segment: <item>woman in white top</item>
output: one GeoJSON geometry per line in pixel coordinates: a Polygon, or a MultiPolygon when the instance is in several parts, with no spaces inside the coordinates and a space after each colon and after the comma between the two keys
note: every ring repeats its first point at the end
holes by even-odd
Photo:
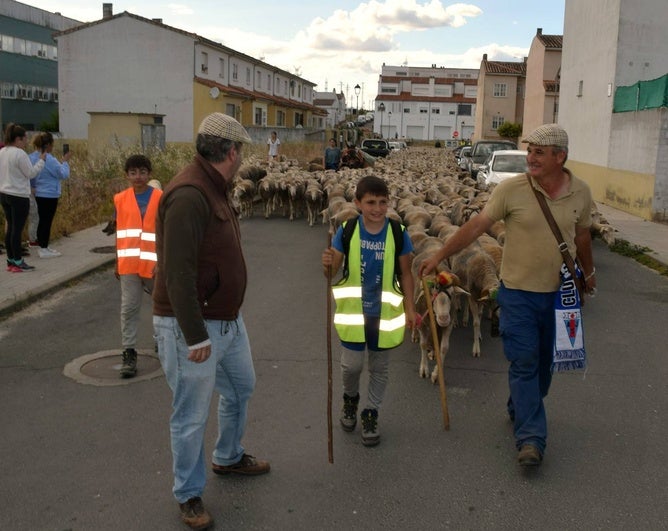
{"type": "Polygon", "coordinates": [[[280,139],[278,139],[276,131],[272,131],[271,136],[268,140],[267,144],[269,145],[268,160],[270,161],[274,160],[278,160],[279,154],[280,139]]]}
{"type": "Polygon", "coordinates": [[[23,127],[10,123],[6,128],[4,137],[5,147],[0,150],[0,202],[4,211],[7,224],[5,239],[5,244],[7,252],[7,272],[21,272],[30,271],[35,268],[25,263],[22,257],[21,235],[29,212],[30,198],[30,179],[38,175],[45,165],[46,151],[42,151],[34,166],[24,149],[27,143],[26,131],[23,127]]]}

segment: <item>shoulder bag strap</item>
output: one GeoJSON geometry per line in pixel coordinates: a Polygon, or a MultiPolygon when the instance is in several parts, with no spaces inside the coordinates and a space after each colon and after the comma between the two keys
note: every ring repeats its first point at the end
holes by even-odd
{"type": "Polygon", "coordinates": [[[576,281],[577,279],[574,260],[568,251],[567,245],[564,241],[562,234],[548,206],[544,195],[534,188],[529,175],[527,175],[527,179],[531,188],[535,195],[546,219],[559,245],[559,249],[572,277],[576,281]]]}

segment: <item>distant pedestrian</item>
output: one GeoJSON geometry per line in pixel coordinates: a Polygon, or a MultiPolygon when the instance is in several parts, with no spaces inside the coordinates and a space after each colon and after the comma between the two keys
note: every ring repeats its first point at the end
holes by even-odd
{"type": "Polygon", "coordinates": [[[272,131],[271,135],[267,142],[269,147],[268,156],[269,161],[275,160],[279,160],[279,150],[281,142],[277,135],[276,131],[272,131]]]}
{"type": "Polygon", "coordinates": [[[213,453],[211,468],[215,474],[259,475],[269,472],[270,464],[246,453],[241,441],[246,427],[248,404],[255,387],[256,379],[248,336],[241,312],[247,281],[238,217],[232,202],[230,186],[241,164],[243,143],[250,144],[251,140],[243,126],[233,118],[221,113],[212,113],[201,122],[197,135],[195,160],[170,181],[160,203],[157,222],[157,248],[158,262],[153,299],[153,321],[161,364],[173,395],[170,425],[174,477],[173,494],[179,504],[182,521],[194,529],[207,529],[213,521],[201,500],[206,481],[204,440],[206,425],[214,392],[218,393],[218,434],[213,453]]]}
{"type": "Polygon", "coordinates": [[[329,139],[329,146],[325,149],[324,160],[324,165],[325,169],[329,169],[338,170],[341,162],[341,150],[337,147],[335,139],[329,139]]]}
{"type": "Polygon", "coordinates": [[[11,122],[6,128],[4,139],[5,145],[0,151],[0,202],[3,208],[7,225],[5,239],[5,245],[7,253],[7,271],[14,273],[26,272],[34,270],[33,266],[28,265],[23,258],[21,238],[24,227],[29,214],[30,180],[38,174],[45,167],[46,151],[40,152],[38,159],[34,165],[25,151],[27,140],[26,132],[24,128],[11,122]]]}
{"type": "Polygon", "coordinates": [[[36,235],[39,247],[38,252],[40,258],[60,257],[61,253],[49,247],[51,228],[61,194],[61,181],[70,178],[70,168],[68,162],[71,156],[69,151],[63,155],[63,163],[59,162],[52,154],[54,143],[53,135],[48,131],[37,135],[32,139],[35,150],[30,156],[30,160],[34,163],[38,160],[41,152],[46,152],[46,156],[44,169],[31,181],[31,187],[33,191],[38,213],[38,222],[36,235]]]}
{"type": "Polygon", "coordinates": [[[151,178],[152,166],[150,160],[143,155],[132,155],[126,160],[124,170],[131,187],[114,196],[116,228],[116,243],[117,249],[116,274],[120,281],[121,289],[121,306],[122,364],[119,375],[123,378],[133,378],[137,372],[137,358],[136,345],[143,292],[151,293],[156,262],[155,237],[155,225],[158,206],[162,191],[148,184],[151,178]]]}

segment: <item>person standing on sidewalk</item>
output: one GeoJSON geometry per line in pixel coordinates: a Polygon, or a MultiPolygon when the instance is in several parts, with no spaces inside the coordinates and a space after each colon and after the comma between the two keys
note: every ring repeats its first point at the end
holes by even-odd
{"type": "Polygon", "coordinates": [[[568,135],[557,123],[539,126],[522,141],[528,144],[527,154],[528,172],[505,180],[496,187],[482,212],[469,220],[429,259],[421,264],[420,277],[434,270],[438,263],[468,246],[500,219],[505,221],[506,237],[501,268],[501,283],[497,296],[500,312],[500,328],[505,356],[509,362],[509,380],[510,396],[507,403],[507,412],[514,425],[515,444],[518,451],[517,459],[520,466],[535,466],[541,463],[546,448],[547,422],[543,399],[549,392],[555,335],[555,298],[560,286],[560,272],[563,260],[558,244],[535,196],[534,190],[544,195],[572,256],[577,257],[585,279],[587,293],[592,294],[597,289],[590,231],[592,198],[589,186],[564,167],[568,154],[568,135]]]}
{"type": "Polygon", "coordinates": [[[38,252],[39,258],[47,258],[60,257],[61,253],[49,247],[51,227],[56,212],[61,191],[61,181],[70,177],[70,170],[68,162],[71,156],[70,152],[64,153],[62,165],[52,154],[54,144],[54,139],[52,133],[46,132],[35,136],[33,140],[35,151],[30,154],[30,160],[35,163],[41,152],[46,152],[46,156],[44,169],[30,182],[33,190],[38,213],[37,240],[39,247],[38,252]]]}
{"type": "Polygon", "coordinates": [[[325,275],[336,274],[344,263],[343,278],[331,288],[337,305],[334,323],[342,345],[341,364],[343,391],[343,405],[340,420],[343,431],[351,432],[356,428],[360,379],[367,350],[369,379],[366,406],[360,416],[362,423],[362,443],[366,446],[375,446],[381,441],[378,426],[378,413],[384,397],[389,375],[390,351],[404,341],[406,324],[412,329],[415,321],[414,286],[411,268],[413,247],[407,231],[397,223],[394,227],[387,215],[389,203],[389,191],[386,183],[377,176],[365,176],[358,182],[355,195],[355,204],[361,213],[359,217],[348,221],[335,234],[331,246],[323,251],[321,259],[325,275]]]}
{"type": "Polygon", "coordinates": [[[25,151],[27,140],[26,132],[24,128],[11,122],[6,128],[4,139],[5,145],[0,151],[0,202],[4,211],[6,222],[5,246],[7,251],[7,271],[14,273],[27,272],[36,269],[26,263],[22,256],[22,248],[21,237],[29,213],[30,199],[30,180],[38,174],[44,168],[46,155],[45,150],[40,153],[37,161],[34,165],[25,151]]]}
{"type": "Polygon", "coordinates": [[[143,292],[151,293],[156,262],[155,224],[159,201],[163,192],[147,184],[151,178],[152,166],[150,160],[143,155],[132,155],[126,160],[124,170],[131,187],[114,195],[117,257],[115,274],[120,281],[121,291],[121,307],[122,363],[119,373],[122,378],[131,378],[137,374],[137,358],[136,345],[143,292]]]}
{"type": "Polygon", "coordinates": [[[194,529],[203,529],[212,525],[213,519],[203,506],[202,496],[206,481],[204,442],[206,424],[214,391],[218,393],[218,435],[213,453],[212,471],[216,474],[258,475],[269,472],[271,464],[247,454],[241,442],[246,427],[248,404],[256,384],[256,380],[248,337],[241,312],[247,281],[246,267],[242,250],[238,216],[232,204],[231,183],[242,162],[242,146],[252,141],[241,123],[223,113],[213,113],[204,118],[198,130],[195,159],[166,186],[159,208],[156,227],[158,260],[153,298],[153,321],[160,360],[173,396],[173,409],[170,425],[174,480],[173,493],[179,505],[182,521],[194,529]]]}

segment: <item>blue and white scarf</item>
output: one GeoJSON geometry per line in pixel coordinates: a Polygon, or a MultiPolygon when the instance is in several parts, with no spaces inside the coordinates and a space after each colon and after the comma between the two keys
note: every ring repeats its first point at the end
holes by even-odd
{"type": "MultiPolygon", "coordinates": [[[[552,372],[559,372],[586,368],[586,355],[584,343],[584,337],[580,298],[573,278],[565,263],[561,267],[560,273],[561,279],[561,286],[555,297],[555,341],[553,355],[552,372]]],[[[582,275],[578,268],[575,275],[582,275]]]]}

